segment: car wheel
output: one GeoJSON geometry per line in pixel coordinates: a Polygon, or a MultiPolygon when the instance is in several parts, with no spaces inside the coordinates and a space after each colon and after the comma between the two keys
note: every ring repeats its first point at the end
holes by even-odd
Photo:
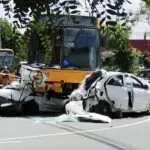
{"type": "Polygon", "coordinates": [[[94,106],[90,104],[91,105],[88,105],[88,101],[87,100],[83,100],[82,103],[83,109],[86,111],[90,112],[94,112],[95,108],[94,106]]]}
{"type": "Polygon", "coordinates": [[[146,112],[147,115],[150,115],[150,103],[146,112]]]}
{"type": "Polygon", "coordinates": [[[95,113],[102,114],[103,115],[110,116],[111,114],[111,108],[109,103],[102,101],[100,101],[95,107],[95,113]]]}
{"type": "Polygon", "coordinates": [[[35,115],[39,113],[39,107],[37,103],[33,100],[32,100],[30,101],[29,101],[23,104],[22,106],[22,110],[24,115],[35,115]]]}
{"type": "Polygon", "coordinates": [[[147,115],[150,115],[150,103],[149,103],[147,108],[145,112],[147,115]]]}
{"type": "Polygon", "coordinates": [[[150,110],[147,110],[146,113],[146,115],[150,115],[150,110]]]}

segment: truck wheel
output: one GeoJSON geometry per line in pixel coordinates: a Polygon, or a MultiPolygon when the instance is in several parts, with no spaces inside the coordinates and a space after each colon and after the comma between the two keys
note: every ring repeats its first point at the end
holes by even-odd
{"type": "Polygon", "coordinates": [[[29,101],[22,105],[23,114],[26,115],[35,115],[39,113],[39,107],[37,103],[33,100],[29,101]]]}
{"type": "Polygon", "coordinates": [[[99,104],[95,106],[95,113],[102,114],[103,115],[110,116],[111,114],[111,107],[110,106],[107,102],[101,101],[98,103],[99,104]]]}

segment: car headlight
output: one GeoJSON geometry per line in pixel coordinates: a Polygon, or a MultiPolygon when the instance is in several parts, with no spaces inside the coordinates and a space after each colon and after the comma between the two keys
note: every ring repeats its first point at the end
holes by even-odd
{"type": "Polygon", "coordinates": [[[7,107],[12,105],[12,103],[2,103],[0,106],[3,107],[7,107]]]}

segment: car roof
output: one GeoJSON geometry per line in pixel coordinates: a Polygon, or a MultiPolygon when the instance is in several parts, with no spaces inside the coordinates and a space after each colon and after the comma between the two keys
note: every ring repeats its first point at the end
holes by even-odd
{"type": "Polygon", "coordinates": [[[125,75],[132,76],[130,75],[135,76],[133,74],[122,72],[108,72],[110,71],[106,72],[105,76],[103,76],[106,80],[106,78],[109,79],[107,78],[112,77],[118,75],[123,75],[124,76],[125,75]]]}
{"type": "Polygon", "coordinates": [[[113,77],[116,75],[123,75],[123,76],[127,75],[131,77],[131,76],[135,77],[143,83],[147,83],[146,84],[148,83],[149,85],[148,80],[146,80],[142,78],[130,73],[120,72],[106,72],[108,73],[104,78],[103,80],[106,81],[108,78],[113,77]]]}

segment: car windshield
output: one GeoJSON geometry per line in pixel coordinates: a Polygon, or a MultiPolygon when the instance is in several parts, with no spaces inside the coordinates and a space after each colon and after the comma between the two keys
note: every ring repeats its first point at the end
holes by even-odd
{"type": "Polygon", "coordinates": [[[150,80],[150,70],[144,70],[146,71],[142,71],[137,75],[140,77],[145,79],[150,80]]]}
{"type": "Polygon", "coordinates": [[[99,55],[101,55],[98,53],[99,45],[99,33],[97,29],[93,29],[71,28],[64,28],[63,33],[64,31],[64,37],[63,56],[63,67],[67,68],[72,67],[79,69],[89,69],[93,70],[97,68],[98,66],[99,55]]]}

